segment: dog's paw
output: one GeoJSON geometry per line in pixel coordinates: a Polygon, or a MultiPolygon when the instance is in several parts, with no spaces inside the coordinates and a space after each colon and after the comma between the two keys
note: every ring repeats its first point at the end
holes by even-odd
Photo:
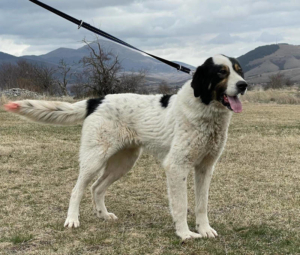
{"type": "Polygon", "coordinates": [[[97,211],[97,217],[101,219],[108,220],[116,220],[118,219],[116,215],[112,213],[108,213],[108,211],[105,215],[103,212],[99,211],[97,211]]]}
{"type": "Polygon", "coordinates": [[[206,226],[200,227],[202,226],[197,227],[197,232],[203,236],[205,238],[214,238],[218,236],[217,232],[212,228],[208,225],[206,226]]]}
{"type": "Polygon", "coordinates": [[[108,214],[103,216],[103,218],[106,220],[116,220],[119,218],[113,213],[107,213],[108,214]]]}
{"type": "Polygon", "coordinates": [[[196,238],[201,238],[202,236],[202,235],[191,231],[188,231],[184,232],[178,232],[176,233],[183,241],[187,239],[196,238]]]}
{"type": "Polygon", "coordinates": [[[78,217],[76,217],[68,216],[64,224],[64,227],[74,228],[78,228],[80,225],[78,217]]]}

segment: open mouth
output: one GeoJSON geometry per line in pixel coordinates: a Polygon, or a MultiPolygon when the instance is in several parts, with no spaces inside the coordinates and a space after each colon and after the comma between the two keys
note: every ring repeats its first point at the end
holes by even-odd
{"type": "Polygon", "coordinates": [[[238,97],[236,96],[229,96],[225,94],[223,94],[222,100],[222,104],[228,108],[230,110],[236,112],[234,113],[238,113],[242,112],[242,105],[238,97]]]}

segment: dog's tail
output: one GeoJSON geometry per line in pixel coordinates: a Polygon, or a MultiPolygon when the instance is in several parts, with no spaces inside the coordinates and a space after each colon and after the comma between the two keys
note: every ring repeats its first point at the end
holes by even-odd
{"type": "Polygon", "coordinates": [[[26,117],[27,118],[34,121],[50,124],[65,125],[69,125],[77,123],[83,121],[87,115],[87,100],[80,101],[72,104],[73,103],[54,101],[28,100],[24,100],[20,101],[10,102],[4,106],[6,111],[12,112],[26,117]]]}

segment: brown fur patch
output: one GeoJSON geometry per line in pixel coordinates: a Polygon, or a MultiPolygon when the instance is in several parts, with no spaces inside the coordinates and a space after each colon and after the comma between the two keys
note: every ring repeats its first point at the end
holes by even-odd
{"type": "Polygon", "coordinates": [[[234,64],[234,67],[235,71],[239,72],[240,70],[241,72],[241,68],[238,64],[234,64]]]}
{"type": "Polygon", "coordinates": [[[226,77],[230,74],[230,70],[228,66],[226,65],[222,65],[221,71],[226,71],[226,74],[222,74],[221,77],[223,76],[226,77]]]}
{"type": "Polygon", "coordinates": [[[216,97],[217,99],[220,98],[221,94],[225,92],[227,88],[228,79],[228,75],[227,77],[222,80],[222,81],[217,84],[215,89],[216,93],[216,97]]]}
{"type": "Polygon", "coordinates": [[[216,85],[215,90],[213,94],[213,98],[216,100],[220,99],[221,95],[226,91],[227,87],[228,80],[230,72],[229,67],[225,65],[224,65],[221,70],[226,70],[227,72],[227,73],[221,81],[216,85]]]}

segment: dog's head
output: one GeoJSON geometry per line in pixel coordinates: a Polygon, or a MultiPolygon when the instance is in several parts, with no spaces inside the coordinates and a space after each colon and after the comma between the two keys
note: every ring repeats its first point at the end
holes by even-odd
{"type": "Polygon", "coordinates": [[[206,60],[203,65],[199,66],[194,74],[191,84],[194,91],[194,97],[200,97],[202,102],[208,106],[212,101],[216,101],[231,110],[235,112],[242,112],[242,107],[241,103],[239,99],[239,94],[244,94],[248,86],[244,78],[243,72],[241,66],[235,58],[230,58],[223,55],[217,55],[213,57],[206,60]]]}

